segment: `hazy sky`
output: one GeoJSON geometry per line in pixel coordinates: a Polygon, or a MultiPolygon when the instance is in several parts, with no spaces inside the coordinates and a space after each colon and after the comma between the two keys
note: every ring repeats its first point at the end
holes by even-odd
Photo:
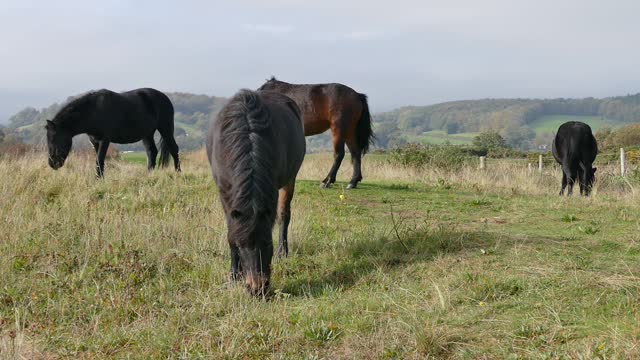
{"type": "Polygon", "coordinates": [[[1,0],[0,9],[0,120],[26,105],[43,106],[89,89],[106,88],[119,91],[148,86],[168,91],[183,91],[228,96],[240,88],[257,88],[271,74],[285,81],[301,83],[341,82],[369,95],[372,110],[380,111],[403,105],[423,105],[450,100],[493,97],[576,97],[622,95],[640,92],[640,1],[636,0],[453,0],[439,1],[401,0],[389,1],[349,0],[295,1],[291,0],[245,1],[172,1],[147,0],[111,1],[64,0],[52,1],[1,0]]]}

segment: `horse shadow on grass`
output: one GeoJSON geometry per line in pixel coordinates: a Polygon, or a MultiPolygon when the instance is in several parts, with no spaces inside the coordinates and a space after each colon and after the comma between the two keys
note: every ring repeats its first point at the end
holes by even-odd
{"type": "Polygon", "coordinates": [[[455,231],[444,229],[419,229],[397,233],[392,230],[390,234],[374,239],[355,239],[335,249],[336,253],[342,254],[328,264],[319,264],[314,261],[314,254],[307,254],[294,251],[295,255],[287,260],[286,269],[282,281],[282,292],[295,296],[317,297],[329,292],[343,291],[356,285],[362,279],[374,272],[381,271],[385,272],[415,263],[429,262],[440,256],[468,252],[476,252],[480,254],[482,249],[490,249],[494,247],[499,235],[480,231],[455,231]]]}

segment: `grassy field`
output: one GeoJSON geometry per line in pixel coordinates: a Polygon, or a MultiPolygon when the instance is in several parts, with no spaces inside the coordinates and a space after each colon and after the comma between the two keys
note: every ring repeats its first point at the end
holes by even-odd
{"type": "Polygon", "coordinates": [[[600,116],[583,116],[561,115],[551,115],[549,116],[544,116],[537,119],[533,122],[529,124],[536,134],[547,133],[556,133],[559,126],[568,121],[580,121],[589,125],[595,133],[599,129],[606,126],[613,128],[619,127],[621,123],[614,120],[607,119],[600,116]]]}
{"type": "Polygon", "coordinates": [[[478,133],[470,133],[448,134],[444,131],[438,130],[434,130],[425,132],[418,136],[411,136],[406,138],[410,142],[416,142],[430,144],[442,144],[448,142],[453,145],[462,145],[471,144],[474,137],[478,135],[478,133]]]}
{"type": "Polygon", "coordinates": [[[123,161],[108,162],[105,181],[94,179],[92,159],[73,158],[58,172],[46,167],[46,156],[38,153],[22,160],[0,160],[0,341],[0,358],[168,358],[327,359],[488,358],[636,358],[640,357],[640,206],[634,192],[638,184],[614,176],[615,168],[598,168],[599,181],[591,198],[562,198],[555,195],[559,189],[559,171],[549,167],[542,176],[529,174],[523,165],[492,161],[483,173],[471,166],[455,173],[395,168],[383,156],[365,157],[362,187],[353,191],[343,191],[350,174],[347,158],[335,187],[324,191],[317,186],[332,162],[329,153],[307,156],[297,183],[290,234],[290,257],[274,263],[272,296],[266,300],[250,298],[241,286],[226,283],[229,262],[223,215],[208,167],[201,154],[185,155],[181,175],[168,170],[147,172],[142,164],[123,161]]]}

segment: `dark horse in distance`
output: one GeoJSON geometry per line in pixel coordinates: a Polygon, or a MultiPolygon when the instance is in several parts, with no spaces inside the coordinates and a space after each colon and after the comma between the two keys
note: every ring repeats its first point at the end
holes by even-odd
{"type": "Polygon", "coordinates": [[[597,142],[589,125],[581,122],[572,121],[564,123],[560,126],[552,145],[552,152],[555,159],[562,167],[563,174],[560,195],[564,195],[564,190],[568,186],[567,194],[572,195],[574,181],[579,181],[581,195],[588,196],[595,180],[595,176],[596,168],[592,166],[598,152],[597,142]]]}
{"type": "Polygon", "coordinates": [[[290,205],[294,193],[295,179],[304,157],[306,148],[303,126],[299,109],[293,100],[277,92],[242,90],[231,98],[210,126],[206,143],[207,153],[226,218],[231,258],[231,280],[239,280],[244,276],[248,291],[254,295],[264,295],[268,290],[273,252],[272,229],[277,214],[279,228],[278,256],[288,255],[287,235],[290,218],[290,205]]]}
{"type": "Polygon", "coordinates": [[[154,142],[154,134],[157,129],[162,137],[160,144],[160,162],[163,167],[167,165],[171,153],[176,171],[180,171],[178,147],[174,138],[174,110],[170,99],[162,92],[148,87],[120,93],[104,89],[86,94],[70,102],[62,108],[52,120],[48,120],[46,125],[49,156],[49,164],[54,170],[62,167],[72,147],[72,138],[76,135],[86,133],[97,154],[96,175],[101,178],[104,173],[104,161],[110,142],[123,144],[136,142],[142,140],[148,157],[148,169],[155,168],[158,151],[154,142]]]}
{"type": "Polygon", "coordinates": [[[336,180],[336,175],[345,154],[344,146],[346,144],[350,151],[353,167],[353,174],[347,188],[356,188],[358,183],[362,180],[361,165],[361,158],[368,150],[374,136],[371,126],[371,118],[366,95],[357,92],[351,88],[342,84],[335,83],[325,84],[292,84],[280,81],[273,77],[259,88],[259,90],[269,90],[281,93],[289,97],[295,101],[301,110],[304,121],[305,136],[310,136],[322,133],[331,128],[334,152],[334,162],[327,176],[321,183],[321,187],[330,187],[336,180]]]}

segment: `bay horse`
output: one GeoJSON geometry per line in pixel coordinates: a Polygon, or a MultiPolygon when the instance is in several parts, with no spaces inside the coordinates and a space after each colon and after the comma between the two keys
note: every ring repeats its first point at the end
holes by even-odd
{"type": "Polygon", "coordinates": [[[231,262],[230,280],[235,281],[244,278],[248,291],[253,295],[265,295],[269,285],[273,252],[272,230],[277,215],[279,230],[278,256],[288,256],[288,228],[291,216],[290,207],[295,187],[295,180],[306,151],[303,126],[299,109],[293,100],[277,92],[242,90],[230,99],[210,125],[206,143],[207,153],[226,219],[227,227],[227,237],[230,248],[231,262]]]}
{"type": "Polygon", "coordinates": [[[347,187],[349,189],[355,188],[362,179],[361,166],[361,159],[368,150],[375,137],[372,130],[371,118],[366,95],[357,92],[351,88],[340,83],[318,84],[292,84],[280,81],[272,77],[258,89],[276,91],[289,97],[294,100],[301,110],[304,121],[305,136],[317,135],[331,129],[334,154],[334,162],[327,176],[321,183],[321,187],[328,188],[335,182],[337,173],[345,154],[344,146],[346,144],[350,152],[353,166],[353,175],[347,187]]]}
{"type": "Polygon", "coordinates": [[[46,125],[49,157],[48,162],[51,168],[56,170],[62,167],[72,147],[72,138],[79,134],[87,134],[96,152],[96,175],[101,178],[104,174],[104,160],[110,143],[128,144],[142,140],[147,154],[148,170],[155,168],[158,151],[154,141],[154,134],[157,129],[161,136],[160,149],[160,164],[164,167],[168,165],[169,153],[173,158],[175,170],[180,172],[179,149],[174,137],[174,108],[169,98],[162,92],[149,88],[142,88],[120,93],[104,89],[88,93],[73,100],[63,107],[52,120],[47,120],[46,125]]]}

